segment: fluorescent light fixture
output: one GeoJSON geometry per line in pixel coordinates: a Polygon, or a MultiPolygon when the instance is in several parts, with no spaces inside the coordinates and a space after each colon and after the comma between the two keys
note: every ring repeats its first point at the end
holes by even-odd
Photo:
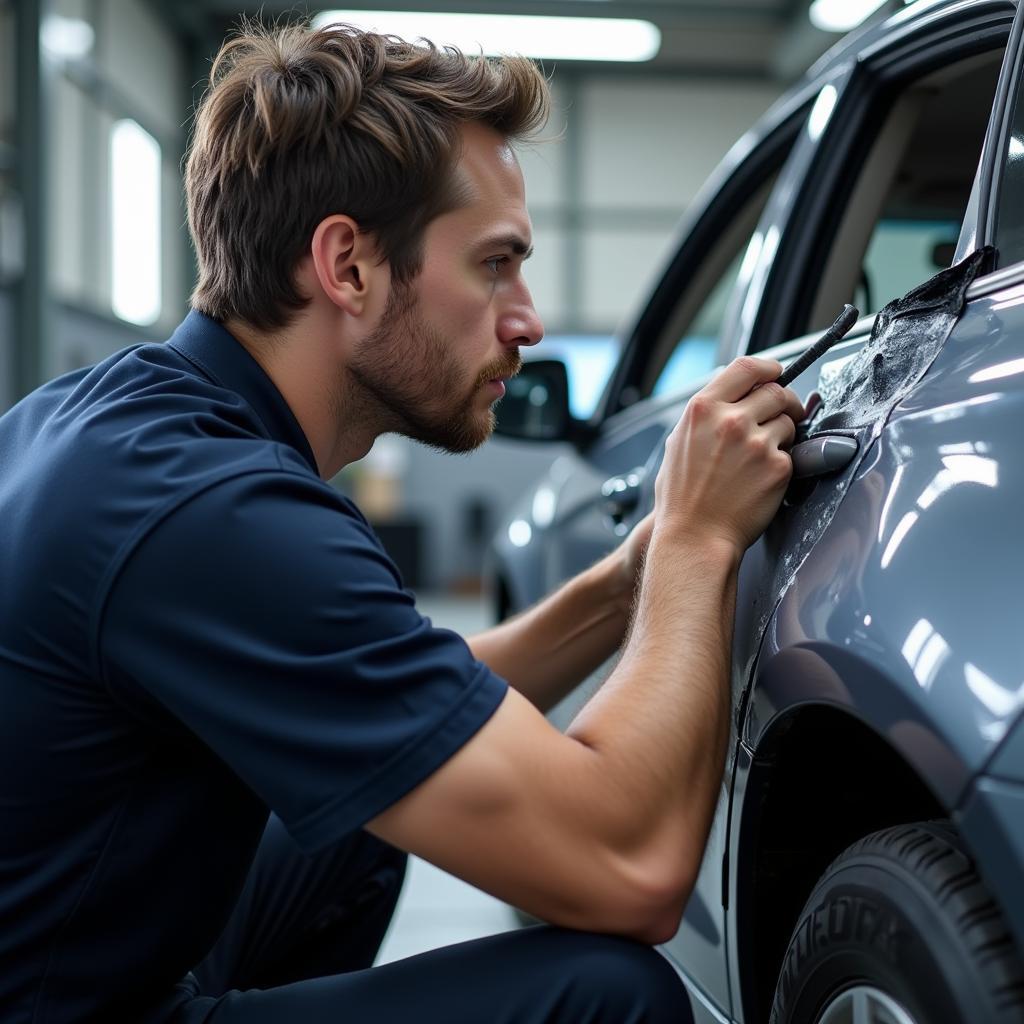
{"type": "Polygon", "coordinates": [[[848,31],[856,27],[884,4],[886,0],[814,0],[809,9],[809,18],[814,26],[824,31],[840,33],[848,31]]]}
{"type": "Polygon", "coordinates": [[[653,23],[637,19],[582,17],[349,10],[328,10],[314,18],[316,28],[336,23],[350,24],[360,29],[392,34],[411,41],[423,38],[440,45],[453,45],[467,53],[482,52],[487,55],[518,54],[539,59],[638,62],[652,60],[661,46],[661,32],[653,23]]]}
{"type": "Polygon", "coordinates": [[[53,14],[45,17],[41,27],[40,38],[43,49],[50,55],[60,60],[77,60],[85,57],[93,48],[95,34],[91,25],[82,19],[53,14]]]}
{"type": "Polygon", "coordinates": [[[160,192],[161,158],[159,143],[134,121],[126,119],[116,122],[112,130],[110,151],[111,173],[112,283],[112,310],[119,318],[140,325],[153,324],[161,314],[160,192]]]}

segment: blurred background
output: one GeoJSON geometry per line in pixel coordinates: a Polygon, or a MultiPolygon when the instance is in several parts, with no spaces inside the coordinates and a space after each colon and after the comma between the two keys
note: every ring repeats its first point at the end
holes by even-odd
{"type": "MultiPolygon", "coordinates": [[[[569,364],[573,410],[582,418],[592,411],[619,349],[617,337],[657,272],[681,214],[731,145],[842,33],[877,11],[900,7],[898,0],[484,0],[372,0],[335,14],[267,0],[0,0],[0,413],[37,385],[135,342],[165,339],[187,312],[195,262],[185,225],[181,172],[194,107],[207,78],[212,55],[243,13],[268,19],[308,14],[490,51],[494,44],[539,58],[551,79],[556,108],[544,141],[520,150],[537,251],[525,270],[548,335],[533,355],[558,355],[569,364]],[[532,25],[475,23],[478,14],[545,17],[532,25]]],[[[483,558],[490,534],[513,502],[560,452],[495,438],[469,457],[445,456],[388,436],[334,482],[362,505],[413,588],[439,623],[469,632],[488,623],[480,593],[483,558]]],[[[464,907],[462,926],[423,941],[424,946],[495,929],[499,906],[487,901],[464,907]]],[[[436,877],[425,904],[406,909],[423,924],[444,907],[449,924],[457,900],[436,877]]],[[[408,929],[384,958],[416,951],[408,929]]]]}
{"type": "MultiPolygon", "coordinates": [[[[165,339],[185,313],[195,271],[184,215],[180,167],[188,141],[191,111],[205,84],[212,55],[242,13],[270,18],[306,14],[394,27],[407,34],[488,47],[488,39],[538,55],[554,86],[555,110],[545,141],[520,151],[537,247],[526,274],[548,334],[536,355],[557,354],[570,364],[574,410],[583,417],[594,407],[618,349],[614,334],[645,293],[680,216],[727,149],[846,27],[886,4],[859,0],[789,0],[424,0],[366,3],[346,14],[322,15],[320,8],[238,0],[0,0],[0,412],[39,383],[138,341],[165,339]],[[569,17],[549,34],[539,28],[474,25],[472,14],[569,17]],[[613,19],[610,36],[600,35],[601,19],[613,19]],[[458,15],[438,24],[435,11],[458,15]]],[[[396,438],[383,438],[368,458],[345,471],[337,482],[363,504],[415,590],[474,592],[479,586],[483,546],[501,514],[558,453],[495,439],[474,455],[453,460],[396,438]],[[501,473],[492,471],[500,448],[501,473]]]]}

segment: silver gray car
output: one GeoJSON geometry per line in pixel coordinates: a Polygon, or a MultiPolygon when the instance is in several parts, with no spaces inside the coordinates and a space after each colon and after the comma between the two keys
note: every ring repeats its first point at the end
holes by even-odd
{"type": "MultiPolygon", "coordinates": [[[[847,301],[863,313],[850,335],[793,383],[802,398],[817,390],[824,398],[793,446],[794,478],[778,515],[742,563],[732,665],[735,734],[702,870],[678,934],[663,948],[688,985],[698,1020],[750,1024],[938,1024],[1024,1021],[1024,458],[1024,16],[1009,0],[922,0],[842,41],[735,146],[680,225],[675,251],[621,342],[617,364],[595,414],[585,422],[571,418],[566,367],[557,361],[529,361],[497,410],[504,435],[562,445],[548,475],[516,506],[491,546],[490,570],[499,617],[524,608],[611,549],[653,503],[653,484],[667,430],[713,371],[743,353],[762,353],[788,364],[810,345],[847,301]]],[[[563,725],[587,696],[586,685],[552,714],[563,725]]]]}

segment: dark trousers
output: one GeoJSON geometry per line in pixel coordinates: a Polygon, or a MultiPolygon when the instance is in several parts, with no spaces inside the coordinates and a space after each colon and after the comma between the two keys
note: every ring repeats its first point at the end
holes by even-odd
{"type": "Polygon", "coordinates": [[[393,914],[405,871],[406,855],[361,831],[314,857],[303,855],[272,816],[234,915],[211,953],[194,971],[200,993],[179,1007],[172,1024],[490,1024],[688,1024],[692,1021],[687,994],[672,967],[652,949],[629,940],[546,927],[531,928],[448,947],[369,970],[393,914]]]}

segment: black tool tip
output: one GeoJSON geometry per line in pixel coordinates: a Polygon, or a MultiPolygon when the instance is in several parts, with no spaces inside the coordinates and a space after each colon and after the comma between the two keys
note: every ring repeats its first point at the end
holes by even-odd
{"type": "Polygon", "coordinates": [[[860,315],[859,310],[854,306],[850,304],[845,304],[843,309],[835,321],[831,329],[833,331],[838,331],[844,334],[848,332],[857,321],[860,315]]]}

